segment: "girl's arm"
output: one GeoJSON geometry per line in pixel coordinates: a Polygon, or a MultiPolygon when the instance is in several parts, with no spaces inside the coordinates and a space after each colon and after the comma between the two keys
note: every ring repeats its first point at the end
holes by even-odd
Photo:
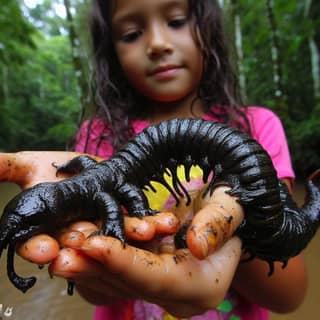
{"type": "MultiPolygon", "coordinates": [[[[282,263],[276,262],[274,274],[269,277],[268,275],[269,267],[267,263],[259,259],[255,259],[247,263],[240,263],[234,278],[232,285],[235,290],[244,298],[251,302],[262,306],[274,312],[283,313],[291,312],[300,306],[306,294],[307,288],[307,272],[306,267],[302,253],[294,258],[290,259],[286,268],[282,269],[282,263]]],[[[285,178],[285,182],[292,193],[292,188],[289,180],[285,178]]]]}
{"type": "Polygon", "coordinates": [[[232,285],[235,290],[239,292],[240,295],[250,302],[257,304],[277,313],[286,313],[291,312],[298,308],[302,302],[306,294],[307,286],[307,276],[305,263],[302,255],[301,254],[289,260],[288,266],[284,269],[282,269],[282,264],[278,263],[275,263],[275,270],[273,275],[269,277],[268,275],[269,267],[266,262],[256,259],[247,263],[240,264],[235,275],[232,285]]]}

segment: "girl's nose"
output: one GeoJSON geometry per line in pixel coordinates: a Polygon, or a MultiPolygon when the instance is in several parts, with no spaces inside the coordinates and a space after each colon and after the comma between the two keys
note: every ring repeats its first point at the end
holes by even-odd
{"type": "Polygon", "coordinates": [[[168,34],[164,27],[157,25],[158,26],[153,26],[150,30],[148,36],[147,53],[150,58],[156,58],[160,56],[165,53],[168,53],[172,52],[173,47],[168,34]]]}

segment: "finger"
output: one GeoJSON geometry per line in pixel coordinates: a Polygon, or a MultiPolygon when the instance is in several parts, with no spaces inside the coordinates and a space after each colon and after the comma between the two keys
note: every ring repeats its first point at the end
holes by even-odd
{"type": "Polygon", "coordinates": [[[92,234],[94,232],[98,231],[99,229],[99,222],[96,224],[92,222],[88,221],[76,221],[60,231],[61,232],[57,234],[59,240],[61,240],[61,244],[65,246],[64,240],[68,235],[69,233],[74,234],[78,233],[82,233],[83,237],[86,238],[92,234]]]}
{"type": "MultiPolygon", "coordinates": [[[[153,239],[158,234],[165,234],[170,235],[176,233],[179,228],[179,220],[173,213],[167,212],[162,212],[152,216],[148,216],[143,218],[139,218],[127,216],[124,217],[124,222],[126,238],[129,240],[146,241],[153,239]]],[[[62,245],[75,248],[79,246],[77,240],[81,237],[73,231],[76,231],[82,232],[86,238],[94,232],[99,230],[100,223],[94,224],[90,222],[80,221],[72,224],[63,230],[61,235],[58,237],[62,245]],[[68,232],[72,232],[72,234],[68,234],[68,232]]]]}
{"type": "Polygon", "coordinates": [[[49,274],[57,276],[67,278],[73,278],[81,275],[82,277],[94,274],[100,274],[104,270],[101,264],[93,260],[89,257],[85,255],[81,251],[74,249],[68,248],[64,248],[60,250],[58,255],[51,263],[49,267],[49,274]]]}
{"type": "Polygon", "coordinates": [[[89,256],[104,264],[108,270],[117,274],[117,277],[126,281],[127,285],[133,288],[137,288],[147,297],[173,297],[184,299],[188,296],[191,300],[196,299],[199,294],[202,296],[204,291],[212,293],[216,290],[224,291],[227,282],[231,279],[239,260],[241,248],[240,241],[236,239],[230,241],[217,252],[204,260],[200,261],[189,254],[187,249],[177,251],[175,255],[169,254],[165,254],[157,255],[150,252],[127,245],[124,249],[121,242],[115,239],[108,237],[95,236],[88,239],[84,242],[83,247],[84,253],[89,256]],[[216,259],[217,263],[213,263],[216,259]]]}
{"type": "Polygon", "coordinates": [[[178,230],[180,225],[179,220],[173,213],[167,212],[162,212],[152,216],[147,216],[143,218],[138,218],[125,216],[125,228],[126,236],[128,239],[140,241],[145,241],[153,239],[157,234],[165,234],[170,235],[176,233],[178,230]]]}
{"type": "Polygon", "coordinates": [[[244,214],[241,205],[237,202],[237,198],[224,193],[231,188],[225,187],[220,187],[215,189],[212,195],[207,195],[201,202],[202,209],[195,215],[187,232],[186,240],[188,248],[193,255],[199,259],[203,259],[211,253],[223,245],[227,240],[231,238],[235,231],[242,221],[244,214]]]}
{"type": "Polygon", "coordinates": [[[61,233],[58,237],[58,241],[62,247],[76,248],[80,248],[85,240],[86,238],[85,234],[79,231],[75,231],[71,230],[71,231],[61,233]]]}
{"type": "MultiPolygon", "coordinates": [[[[91,222],[85,221],[80,221],[72,224],[62,230],[56,235],[57,240],[47,235],[41,235],[35,236],[19,246],[17,253],[26,260],[39,264],[45,264],[49,262],[58,255],[59,247],[58,241],[62,247],[76,248],[80,248],[86,238],[99,229],[97,225],[91,222]]],[[[126,235],[128,239],[144,241],[152,239],[156,234],[161,233],[171,234],[177,231],[179,225],[179,221],[172,213],[160,213],[156,216],[146,217],[142,219],[131,217],[125,217],[125,223],[126,235]]]]}
{"type": "Polygon", "coordinates": [[[60,251],[58,256],[51,263],[48,268],[50,275],[64,278],[70,280],[87,292],[98,293],[103,297],[108,298],[121,298],[126,297],[127,299],[131,297],[137,296],[135,290],[127,286],[127,283],[117,279],[117,275],[111,272],[102,264],[78,250],[69,248],[65,248],[60,251]]]}
{"type": "Polygon", "coordinates": [[[143,219],[155,225],[155,230],[156,234],[169,234],[167,235],[173,234],[177,232],[180,226],[180,222],[178,218],[174,213],[168,212],[161,212],[153,216],[147,216],[143,219]]]}
{"type": "Polygon", "coordinates": [[[53,260],[54,258],[58,256],[59,252],[59,245],[57,241],[53,238],[47,235],[42,234],[34,237],[17,247],[17,253],[26,260],[31,261],[37,264],[41,265],[46,264],[53,260]]]}

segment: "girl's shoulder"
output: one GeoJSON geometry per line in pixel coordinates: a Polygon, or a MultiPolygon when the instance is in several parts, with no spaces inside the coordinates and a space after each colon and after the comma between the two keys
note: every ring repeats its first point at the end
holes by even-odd
{"type": "Polygon", "coordinates": [[[269,154],[277,171],[279,179],[288,178],[293,181],[295,175],[292,166],[285,130],[279,117],[271,110],[263,107],[251,106],[247,108],[247,114],[250,125],[253,138],[259,142],[269,154]]]}
{"type": "Polygon", "coordinates": [[[271,120],[269,119],[278,121],[280,119],[279,118],[275,112],[270,109],[267,108],[262,106],[247,106],[246,111],[246,113],[250,120],[250,118],[253,118],[254,120],[258,120],[265,121],[267,120],[269,121],[271,120]]]}
{"type": "Polygon", "coordinates": [[[262,139],[260,138],[266,133],[270,134],[272,131],[274,135],[282,133],[284,129],[281,121],[278,115],[273,111],[265,107],[259,106],[248,106],[246,110],[247,119],[248,119],[251,130],[253,137],[262,139]]]}

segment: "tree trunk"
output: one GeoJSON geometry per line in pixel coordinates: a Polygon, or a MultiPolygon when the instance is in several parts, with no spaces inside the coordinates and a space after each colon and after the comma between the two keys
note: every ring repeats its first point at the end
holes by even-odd
{"type": "Polygon", "coordinates": [[[80,40],[75,30],[73,18],[71,13],[71,9],[70,0],[64,0],[64,5],[66,10],[68,26],[69,39],[71,44],[72,54],[72,58],[76,76],[80,92],[80,97],[81,107],[82,111],[81,114],[90,107],[89,83],[81,56],[80,40]]]}
{"type": "Polygon", "coordinates": [[[8,78],[8,68],[7,66],[3,64],[2,67],[2,91],[0,94],[0,103],[4,105],[7,101],[9,97],[9,93],[8,78]]]}
{"type": "Polygon", "coordinates": [[[235,42],[237,57],[237,64],[238,72],[239,86],[241,91],[241,95],[244,102],[247,100],[246,83],[246,78],[244,70],[244,59],[242,43],[241,19],[239,14],[235,13],[234,17],[235,35],[235,42]]]}
{"type": "Polygon", "coordinates": [[[281,116],[282,113],[287,113],[286,100],[283,89],[282,80],[281,66],[280,51],[279,40],[277,26],[274,14],[274,9],[273,0],[266,0],[265,5],[266,3],[266,12],[271,34],[271,56],[273,68],[273,79],[275,88],[274,89],[274,95],[278,103],[278,108],[277,110],[281,116]]]}
{"type": "Polygon", "coordinates": [[[227,20],[228,24],[228,32],[229,38],[232,44],[230,47],[233,51],[233,59],[234,67],[236,70],[238,81],[242,102],[246,102],[247,98],[246,87],[246,78],[244,70],[244,61],[242,37],[241,20],[238,8],[238,3],[234,0],[219,0],[220,3],[226,15],[227,20]]]}
{"type": "MultiPolygon", "coordinates": [[[[319,49],[316,42],[314,38],[314,29],[313,31],[309,36],[309,44],[311,59],[311,64],[312,74],[314,93],[315,99],[318,100],[320,99],[320,56],[319,49]]],[[[305,9],[304,16],[306,19],[310,19],[310,9],[312,5],[312,0],[306,0],[305,5],[305,9]]]]}

